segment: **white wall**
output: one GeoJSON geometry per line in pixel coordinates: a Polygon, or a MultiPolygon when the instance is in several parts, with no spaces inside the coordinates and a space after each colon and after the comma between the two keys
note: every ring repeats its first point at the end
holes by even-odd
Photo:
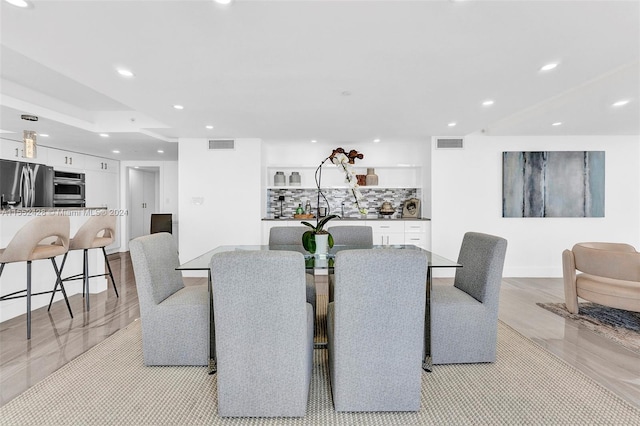
{"type": "Polygon", "coordinates": [[[243,244],[261,244],[261,170],[262,144],[259,139],[235,139],[235,150],[209,150],[207,139],[179,139],[179,188],[180,244],[180,262],[186,262],[220,245],[243,244]]]}
{"type": "MultiPolygon", "coordinates": [[[[465,138],[465,148],[460,150],[432,149],[432,251],[456,260],[463,234],[468,231],[478,231],[502,236],[509,241],[503,276],[562,277],[561,252],[579,241],[607,241],[629,243],[640,249],[640,145],[638,136],[493,137],[474,135],[465,138]],[[502,151],[576,151],[604,150],[606,159],[605,182],[605,218],[502,218],[502,151]]],[[[450,272],[438,271],[435,275],[450,275],[450,272]]]]}

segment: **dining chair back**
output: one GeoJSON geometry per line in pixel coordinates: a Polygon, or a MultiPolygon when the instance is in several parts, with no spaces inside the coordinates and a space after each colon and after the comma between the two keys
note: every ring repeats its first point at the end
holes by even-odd
{"type": "Polygon", "coordinates": [[[345,245],[356,246],[371,247],[373,244],[373,232],[371,226],[334,226],[327,229],[330,234],[331,234],[336,245],[345,245]]]}
{"type": "Polygon", "coordinates": [[[278,417],[304,416],[306,412],[312,369],[314,320],[312,306],[306,302],[304,287],[305,277],[305,263],[302,253],[287,251],[236,251],[214,254],[210,264],[214,298],[214,319],[216,330],[216,343],[218,402],[218,412],[220,416],[242,417],[278,417]]]}
{"type": "Polygon", "coordinates": [[[150,221],[150,234],[162,232],[172,233],[172,214],[160,213],[152,213],[150,221]]]}
{"type": "Polygon", "coordinates": [[[420,408],[427,269],[427,255],[423,250],[379,249],[356,249],[337,252],[335,260],[335,285],[334,300],[328,306],[327,325],[331,390],[336,411],[416,411],[420,408]]]}
{"type": "Polygon", "coordinates": [[[311,228],[304,226],[275,226],[270,229],[269,238],[269,246],[278,245],[302,245],[302,235],[311,228]]]}
{"type": "Polygon", "coordinates": [[[433,364],[494,362],[496,358],[498,309],[500,288],[507,245],[507,241],[501,237],[468,231],[464,236],[457,262],[463,266],[456,270],[454,286],[441,284],[432,286],[431,295],[431,348],[433,364]]]}

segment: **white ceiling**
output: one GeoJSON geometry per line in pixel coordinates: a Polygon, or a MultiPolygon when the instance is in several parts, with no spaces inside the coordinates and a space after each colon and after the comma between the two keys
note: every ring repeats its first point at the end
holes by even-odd
{"type": "Polygon", "coordinates": [[[410,140],[428,141],[431,136],[464,135],[482,131],[491,135],[640,135],[640,1],[483,1],[479,0],[371,1],[261,1],[237,0],[226,8],[207,0],[76,1],[33,1],[29,9],[20,9],[1,1],[0,60],[0,126],[2,137],[19,140],[24,128],[51,135],[38,143],[125,160],[177,159],[177,138],[260,138],[264,140],[323,141],[339,144],[367,143],[378,137],[385,143],[410,140]],[[117,75],[116,67],[126,67],[136,74],[131,80],[117,75]],[[36,124],[19,119],[20,113],[33,113],[41,118],[36,124]],[[541,73],[540,66],[558,61],[557,69],[541,73]],[[616,109],[611,103],[625,98],[631,102],[616,109]],[[480,105],[486,98],[496,101],[490,108],[480,105]],[[173,104],[185,105],[182,111],[174,110],[173,104]]]}

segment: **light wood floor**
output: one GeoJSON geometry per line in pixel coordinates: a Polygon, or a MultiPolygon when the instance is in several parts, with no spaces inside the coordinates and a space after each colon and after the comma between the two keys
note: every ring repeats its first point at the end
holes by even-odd
{"type": "MultiPolygon", "coordinates": [[[[34,311],[32,317],[32,337],[30,341],[26,341],[26,324],[25,315],[0,323],[0,405],[3,405],[62,366],[138,318],[139,310],[132,268],[128,253],[109,256],[121,298],[116,298],[111,286],[104,292],[91,296],[91,311],[85,312],[81,294],[70,297],[75,319],[70,319],[63,301],[56,302],[49,313],[43,308],[34,311]]],[[[537,306],[535,302],[563,302],[562,280],[555,278],[505,278],[502,285],[499,316],[501,320],[588,375],[626,400],[640,407],[640,356],[594,333],[537,306]]],[[[187,284],[203,283],[206,279],[188,278],[187,284]]],[[[450,279],[436,279],[436,283],[448,283],[450,279]]],[[[326,292],[326,283],[322,283],[318,291],[326,292]]]]}

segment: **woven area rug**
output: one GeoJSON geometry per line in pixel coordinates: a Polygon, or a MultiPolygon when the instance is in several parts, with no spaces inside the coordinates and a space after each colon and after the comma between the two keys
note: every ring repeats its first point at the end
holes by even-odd
{"type": "Polygon", "coordinates": [[[499,327],[497,363],[491,364],[435,366],[432,373],[422,373],[422,409],[415,413],[337,413],[333,410],[328,375],[326,349],[315,349],[314,370],[306,418],[221,418],[217,416],[216,375],[208,375],[206,367],[143,367],[140,322],[136,321],[60,369],[4,406],[0,408],[0,425],[338,425],[531,424],[640,424],[640,410],[625,401],[502,323],[499,327]]]}
{"type": "Polygon", "coordinates": [[[640,354],[640,313],[633,312],[609,307],[589,302],[584,303],[579,303],[579,314],[573,314],[568,311],[564,303],[537,303],[537,305],[564,318],[568,318],[589,329],[612,340],[621,345],[639,354],[640,354]]]}

